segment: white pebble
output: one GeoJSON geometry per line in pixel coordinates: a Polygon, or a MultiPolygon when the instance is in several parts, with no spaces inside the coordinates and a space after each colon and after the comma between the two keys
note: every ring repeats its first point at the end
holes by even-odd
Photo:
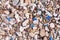
{"type": "Polygon", "coordinates": [[[48,27],[45,27],[45,30],[48,31],[49,31],[48,27]]]}
{"type": "Polygon", "coordinates": [[[32,37],[34,37],[35,34],[34,33],[30,33],[28,34],[32,37]]]}
{"type": "Polygon", "coordinates": [[[26,20],[21,24],[24,26],[26,26],[29,21],[28,19],[26,20]]]}
{"type": "Polygon", "coordinates": [[[46,34],[47,38],[49,35],[49,33],[47,31],[46,34]]]}
{"type": "Polygon", "coordinates": [[[54,23],[50,23],[50,27],[53,28],[55,27],[54,23]]]}
{"type": "Polygon", "coordinates": [[[52,15],[57,16],[57,14],[55,13],[52,15]]]}
{"type": "Polygon", "coordinates": [[[29,13],[27,13],[25,14],[26,18],[29,18],[29,13]]]}
{"type": "Polygon", "coordinates": [[[24,27],[20,26],[20,32],[23,32],[24,31],[24,27]]]}

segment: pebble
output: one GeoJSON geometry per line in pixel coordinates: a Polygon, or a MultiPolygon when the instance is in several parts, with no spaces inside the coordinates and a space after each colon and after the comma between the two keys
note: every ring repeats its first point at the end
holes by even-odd
{"type": "Polygon", "coordinates": [[[50,23],[50,27],[52,28],[56,28],[55,27],[54,23],[50,23]]]}
{"type": "Polygon", "coordinates": [[[42,40],[48,40],[47,37],[43,37],[45,38],[42,40]]]}
{"type": "Polygon", "coordinates": [[[26,18],[29,18],[29,13],[27,13],[25,14],[26,18]]]}
{"type": "Polygon", "coordinates": [[[24,27],[20,26],[20,32],[23,32],[24,31],[24,27]]]}
{"type": "Polygon", "coordinates": [[[56,18],[57,14],[56,13],[53,14],[56,18]]]}
{"type": "Polygon", "coordinates": [[[48,27],[45,27],[45,30],[48,31],[49,31],[48,27]]]}
{"type": "Polygon", "coordinates": [[[45,30],[43,29],[41,29],[40,33],[41,37],[45,36],[45,30]]]}
{"type": "Polygon", "coordinates": [[[28,34],[32,37],[34,37],[35,34],[34,33],[30,33],[28,34]]]}
{"type": "Polygon", "coordinates": [[[41,11],[38,11],[37,14],[40,15],[41,15],[41,11]]]}
{"type": "Polygon", "coordinates": [[[29,21],[28,19],[26,20],[21,24],[24,26],[26,26],[29,21]]]}

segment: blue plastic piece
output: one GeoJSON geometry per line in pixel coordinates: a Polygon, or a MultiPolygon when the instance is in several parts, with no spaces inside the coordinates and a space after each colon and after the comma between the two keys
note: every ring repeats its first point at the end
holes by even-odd
{"type": "Polygon", "coordinates": [[[52,16],[47,15],[46,18],[46,19],[50,21],[51,17],[52,16]]]}
{"type": "Polygon", "coordinates": [[[48,24],[44,24],[44,26],[48,26],[48,24]]]}
{"type": "Polygon", "coordinates": [[[10,39],[11,40],[13,40],[12,36],[10,39]]]}
{"type": "Polygon", "coordinates": [[[34,26],[34,24],[31,24],[30,27],[33,28],[34,26]]]}
{"type": "Polygon", "coordinates": [[[50,39],[48,40],[53,40],[53,39],[50,35],[50,39]]]}
{"type": "Polygon", "coordinates": [[[37,20],[37,18],[33,18],[33,22],[35,20],[37,20]]]}
{"type": "Polygon", "coordinates": [[[11,19],[11,17],[7,17],[7,20],[10,21],[11,19]]]}

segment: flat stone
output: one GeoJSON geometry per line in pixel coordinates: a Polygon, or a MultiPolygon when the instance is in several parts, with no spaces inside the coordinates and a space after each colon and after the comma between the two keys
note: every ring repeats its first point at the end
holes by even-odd
{"type": "Polygon", "coordinates": [[[44,29],[41,29],[40,33],[41,37],[45,36],[45,34],[46,34],[44,29]]]}

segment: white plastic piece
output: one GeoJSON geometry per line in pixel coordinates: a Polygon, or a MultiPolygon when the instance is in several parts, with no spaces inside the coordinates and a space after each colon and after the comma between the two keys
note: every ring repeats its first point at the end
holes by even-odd
{"type": "Polygon", "coordinates": [[[50,23],[50,27],[53,28],[55,27],[54,23],[50,23]]]}

